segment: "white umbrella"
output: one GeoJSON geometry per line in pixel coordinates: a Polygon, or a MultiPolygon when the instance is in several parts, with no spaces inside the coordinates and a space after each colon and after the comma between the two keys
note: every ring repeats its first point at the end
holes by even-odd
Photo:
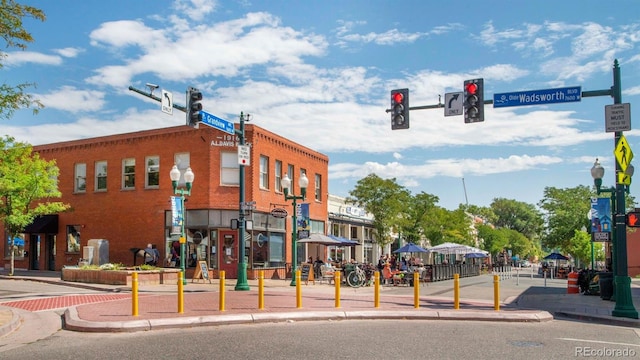
{"type": "Polygon", "coordinates": [[[453,243],[448,242],[441,244],[432,247],[427,250],[430,252],[435,252],[445,254],[464,254],[470,252],[476,252],[474,251],[469,251],[470,246],[453,243]]]}
{"type": "Polygon", "coordinates": [[[337,246],[342,244],[342,242],[338,240],[332,238],[323,234],[317,233],[311,233],[309,237],[310,238],[306,238],[298,240],[297,239],[297,243],[319,244],[328,245],[333,245],[337,246]]]}

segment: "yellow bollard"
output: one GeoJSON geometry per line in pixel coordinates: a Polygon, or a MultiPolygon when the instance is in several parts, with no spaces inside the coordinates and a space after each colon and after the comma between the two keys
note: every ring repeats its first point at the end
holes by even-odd
{"type": "Polygon", "coordinates": [[[225,272],[226,271],[222,270],[220,271],[219,280],[220,281],[219,288],[219,311],[225,311],[225,272]]]}
{"type": "Polygon", "coordinates": [[[499,311],[500,307],[499,288],[499,279],[498,275],[494,275],[493,277],[494,287],[494,310],[499,311]]]}
{"type": "Polygon", "coordinates": [[[296,275],[296,308],[302,308],[302,303],[301,284],[301,270],[296,270],[295,277],[296,275]]]}
{"type": "Polygon", "coordinates": [[[132,316],[137,316],[139,315],[138,308],[139,303],[138,302],[138,273],[133,271],[132,276],[132,316]]]}
{"type": "Polygon", "coordinates": [[[418,272],[414,272],[413,276],[414,296],[414,308],[419,308],[419,282],[419,274],[418,272]]]}
{"type": "Polygon", "coordinates": [[[264,307],[264,270],[260,270],[259,272],[258,287],[258,309],[263,311],[264,307]]]}
{"type": "Polygon", "coordinates": [[[459,309],[459,274],[454,274],[454,309],[459,309]]]}
{"type": "Polygon", "coordinates": [[[335,291],[335,308],[340,308],[340,283],[341,285],[340,271],[335,271],[334,277],[335,291]]]}
{"type": "Polygon", "coordinates": [[[183,278],[184,274],[181,270],[178,274],[178,313],[180,314],[184,313],[184,303],[183,282],[183,278]]]}
{"type": "Polygon", "coordinates": [[[375,271],[374,274],[374,306],[375,308],[379,308],[380,304],[380,291],[379,287],[380,285],[380,281],[379,277],[380,275],[379,271],[375,271]]]}

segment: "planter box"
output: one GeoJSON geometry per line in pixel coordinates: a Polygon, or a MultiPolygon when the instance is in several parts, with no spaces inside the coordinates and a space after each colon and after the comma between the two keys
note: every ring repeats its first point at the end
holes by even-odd
{"type": "Polygon", "coordinates": [[[179,269],[172,269],[150,270],[141,271],[127,270],[94,270],[75,268],[62,268],[61,277],[63,281],[87,283],[130,286],[132,283],[131,279],[134,272],[138,273],[138,286],[166,284],[177,284],[179,269]]]}

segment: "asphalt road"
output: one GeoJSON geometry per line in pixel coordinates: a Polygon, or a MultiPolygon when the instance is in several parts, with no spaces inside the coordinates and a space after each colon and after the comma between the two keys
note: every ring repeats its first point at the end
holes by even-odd
{"type": "Polygon", "coordinates": [[[619,358],[640,358],[640,330],[628,328],[558,320],[548,323],[494,323],[488,322],[412,321],[376,320],[370,321],[350,320],[346,321],[298,322],[166,330],[125,334],[98,334],[61,331],[41,341],[1,353],[3,360],[17,360],[49,358],[60,359],[106,360],[113,359],[254,359],[268,360],[298,359],[490,359],[513,358],[542,359],[565,359],[596,354],[629,354],[619,358]]]}

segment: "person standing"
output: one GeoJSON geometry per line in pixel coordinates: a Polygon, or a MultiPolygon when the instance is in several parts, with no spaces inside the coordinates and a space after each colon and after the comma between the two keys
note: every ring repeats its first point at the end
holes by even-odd
{"type": "Polygon", "coordinates": [[[145,265],[148,265],[155,266],[157,263],[156,251],[154,251],[153,246],[150,242],[144,250],[144,257],[145,265]]]}

